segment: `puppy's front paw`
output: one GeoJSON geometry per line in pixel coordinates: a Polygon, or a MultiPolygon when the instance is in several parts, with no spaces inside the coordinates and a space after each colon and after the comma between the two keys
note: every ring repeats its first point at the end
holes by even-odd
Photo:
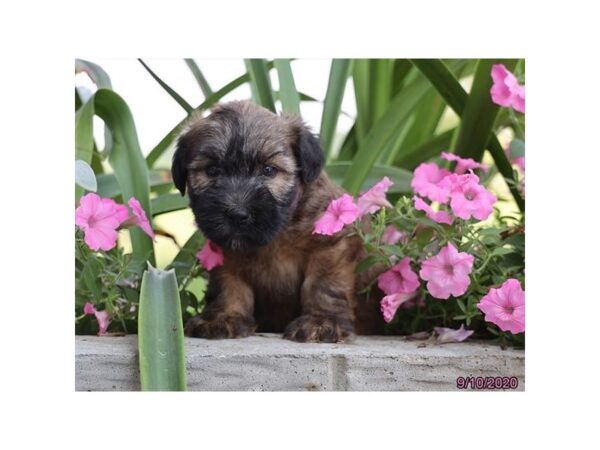
{"type": "Polygon", "coordinates": [[[185,335],[191,337],[197,337],[211,339],[233,338],[246,337],[254,334],[256,326],[254,319],[239,315],[230,315],[222,313],[213,315],[209,318],[202,315],[193,317],[186,322],[185,329],[185,335]]]}
{"type": "Polygon", "coordinates": [[[286,327],[283,338],[299,342],[324,342],[331,343],[349,341],[355,336],[352,320],[333,317],[306,315],[302,315],[290,323],[286,327]]]}

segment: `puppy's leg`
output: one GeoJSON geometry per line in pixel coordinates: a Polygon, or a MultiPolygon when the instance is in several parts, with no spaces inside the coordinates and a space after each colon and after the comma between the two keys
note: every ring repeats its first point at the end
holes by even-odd
{"type": "Polygon", "coordinates": [[[352,304],[354,293],[355,267],[356,263],[345,239],[332,247],[313,253],[308,264],[301,292],[302,315],[289,324],[284,333],[284,338],[300,342],[333,342],[348,341],[354,337],[354,318],[352,304]]]}
{"type": "Polygon", "coordinates": [[[203,313],[186,321],[185,334],[191,337],[199,337],[213,339],[245,337],[254,334],[256,326],[253,316],[254,304],[254,298],[252,290],[245,282],[238,277],[227,272],[226,267],[221,267],[212,271],[206,295],[206,306],[203,313]]]}

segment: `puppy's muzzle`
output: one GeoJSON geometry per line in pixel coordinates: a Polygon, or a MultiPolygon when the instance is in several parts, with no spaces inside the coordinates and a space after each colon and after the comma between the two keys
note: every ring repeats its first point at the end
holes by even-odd
{"type": "Polygon", "coordinates": [[[245,207],[239,206],[235,206],[226,210],[226,214],[229,220],[233,223],[237,225],[242,225],[247,224],[250,220],[250,212],[245,207]]]}

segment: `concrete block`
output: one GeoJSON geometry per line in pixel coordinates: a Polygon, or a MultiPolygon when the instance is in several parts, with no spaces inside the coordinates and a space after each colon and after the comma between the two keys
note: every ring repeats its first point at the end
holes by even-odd
{"type": "MultiPolygon", "coordinates": [[[[482,342],[468,342],[439,345],[406,340],[400,337],[358,337],[353,343],[335,344],[303,344],[291,342],[273,334],[261,334],[243,339],[211,340],[185,338],[188,390],[195,391],[455,391],[457,377],[515,377],[519,380],[517,390],[524,390],[525,362],[524,351],[511,349],[503,350],[496,345],[482,342]]],[[[127,391],[140,390],[136,335],[121,337],[76,336],[76,391],[127,391]]]]}

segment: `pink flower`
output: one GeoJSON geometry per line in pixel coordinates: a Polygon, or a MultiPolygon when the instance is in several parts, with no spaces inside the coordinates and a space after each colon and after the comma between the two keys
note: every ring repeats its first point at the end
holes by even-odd
{"type": "Polygon", "coordinates": [[[515,76],[501,64],[496,64],[492,66],[491,74],[493,81],[493,85],[490,91],[492,100],[495,104],[506,107],[512,106],[515,110],[524,113],[525,111],[525,86],[519,84],[515,76]]]}
{"type": "Polygon", "coordinates": [[[383,234],[381,238],[381,242],[386,243],[384,244],[394,245],[402,239],[406,237],[406,234],[400,231],[393,225],[388,225],[385,229],[383,234]]]}
{"type": "Polygon", "coordinates": [[[438,336],[436,342],[440,344],[446,343],[457,342],[461,342],[463,341],[473,334],[474,330],[466,330],[462,324],[459,329],[455,329],[439,327],[435,327],[434,330],[438,336]]]}
{"type": "Polygon", "coordinates": [[[414,203],[415,209],[425,212],[427,217],[432,220],[438,223],[442,223],[450,225],[452,224],[453,220],[449,214],[445,211],[434,211],[433,208],[420,198],[420,197],[414,196],[414,203]]]}
{"type": "Polygon", "coordinates": [[[107,329],[111,322],[110,316],[108,312],[109,311],[104,310],[102,311],[96,311],[95,314],[96,319],[98,323],[99,329],[98,335],[100,336],[106,334],[107,329]]]}
{"type": "Polygon", "coordinates": [[[136,219],[137,224],[151,239],[155,240],[155,234],[146,215],[146,214],[140,203],[135,197],[131,197],[128,202],[128,206],[129,205],[136,219]]]}
{"type": "Polygon", "coordinates": [[[435,163],[422,163],[415,169],[411,185],[414,191],[421,196],[428,197],[430,200],[442,203],[447,203],[449,193],[447,188],[439,185],[440,181],[450,174],[449,170],[439,168],[435,163]]]}
{"type": "Polygon", "coordinates": [[[487,173],[488,168],[487,166],[476,161],[470,158],[462,158],[452,153],[442,152],[440,157],[448,161],[453,161],[457,162],[455,170],[455,174],[462,174],[470,170],[480,169],[487,173]]]}
{"type": "Polygon", "coordinates": [[[86,302],[83,309],[84,314],[89,315],[95,315],[98,324],[99,330],[98,335],[100,336],[106,334],[107,329],[111,322],[109,313],[105,310],[101,311],[97,311],[94,305],[90,302],[86,302]]]}
{"type": "Polygon", "coordinates": [[[525,331],[525,294],[518,280],[514,279],[508,279],[498,288],[491,288],[488,293],[479,302],[478,307],[485,315],[485,320],[495,324],[503,331],[509,331],[512,333],[520,333],[525,331]]]}
{"type": "Polygon", "coordinates": [[[473,174],[466,174],[462,175],[452,174],[443,180],[440,185],[450,190],[450,205],[454,214],[458,217],[467,220],[473,217],[479,220],[486,220],[493,211],[493,206],[496,201],[496,197],[479,184],[479,178],[473,174]]]}
{"type": "Polygon", "coordinates": [[[473,256],[464,252],[458,252],[456,248],[449,242],[446,247],[442,248],[436,256],[433,256],[423,261],[420,273],[421,278],[428,281],[427,286],[428,291],[434,298],[443,299],[448,299],[450,295],[457,297],[463,295],[470,284],[470,280],[469,275],[471,271],[474,260],[473,256]]]}
{"type": "Polygon", "coordinates": [[[94,193],[89,193],[80,198],[80,205],[75,212],[76,217],[75,221],[78,227],[83,230],[85,243],[93,250],[110,250],[116,246],[118,234],[116,230],[119,226],[128,216],[128,212],[125,206],[117,204],[114,200],[100,197],[94,193]]]}
{"type": "Polygon", "coordinates": [[[349,224],[355,221],[359,216],[359,210],[352,197],[348,194],[344,194],[339,198],[332,201],[327,208],[325,212],[315,224],[314,227],[313,234],[333,235],[341,230],[345,224],[349,224]]]}
{"type": "Polygon", "coordinates": [[[224,261],[224,256],[221,248],[211,241],[207,239],[202,249],[198,252],[196,256],[204,268],[210,271],[215,267],[223,265],[224,261]]]}
{"type": "Polygon", "coordinates": [[[96,310],[94,306],[91,302],[86,302],[83,309],[84,314],[89,315],[93,314],[97,311],[96,310]]]}
{"type": "Polygon", "coordinates": [[[376,212],[382,207],[393,207],[386,198],[386,193],[393,184],[393,182],[386,176],[358,198],[357,204],[360,217],[367,213],[371,214],[376,212]]]}
{"type": "Polygon", "coordinates": [[[414,295],[411,293],[397,293],[389,295],[383,297],[380,303],[381,312],[386,323],[389,323],[394,317],[399,306],[411,298],[414,295]]]}
{"type": "Polygon", "coordinates": [[[415,293],[413,292],[419,288],[420,283],[416,274],[411,268],[410,265],[411,259],[408,257],[404,257],[400,262],[395,265],[389,270],[379,275],[378,280],[378,285],[380,289],[388,295],[400,293],[415,293]]]}

